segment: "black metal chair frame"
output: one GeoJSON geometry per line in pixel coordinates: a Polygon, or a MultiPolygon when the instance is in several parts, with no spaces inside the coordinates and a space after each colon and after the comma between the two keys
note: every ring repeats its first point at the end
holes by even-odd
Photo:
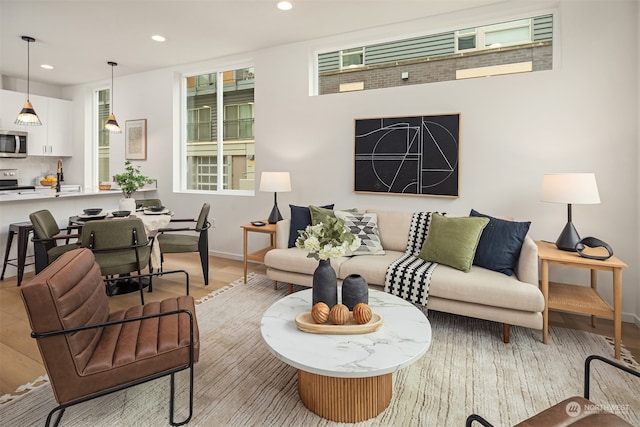
{"type": "Polygon", "coordinates": [[[170,422],[172,426],[179,426],[187,424],[191,419],[193,412],[193,392],[194,370],[194,329],[193,318],[194,314],[190,311],[185,309],[179,309],[172,311],[107,322],[79,327],[52,331],[39,334],[32,332],[31,336],[36,339],[72,333],[85,330],[98,328],[148,319],[152,318],[185,313],[189,316],[190,328],[189,363],[166,371],[155,374],[145,378],[125,383],[119,386],[110,388],[93,394],[58,406],[49,412],[46,422],[46,426],[50,425],[53,416],[56,412],[60,411],[54,423],[54,427],[58,425],[66,409],[71,406],[99,397],[109,394],[137,385],[157,379],[167,375],[171,375],[170,382],[170,401],[169,412],[170,422]],[[175,373],[189,368],[189,413],[187,418],[180,422],[175,422],[175,413],[174,409],[175,397],[175,373]]]}
{"type": "Polygon", "coordinates": [[[37,274],[43,270],[48,264],[48,243],[54,246],[56,241],[60,240],[64,240],[67,245],[72,238],[80,239],[82,226],[72,225],[64,229],[60,229],[60,233],[49,238],[36,238],[34,228],[34,236],[31,240],[34,246],[34,253],[35,273],[37,274]],[[76,234],[71,233],[71,230],[78,230],[76,234]],[[60,234],[65,231],[68,234],[60,234]]]}
{"type": "MultiPolygon", "coordinates": [[[[211,223],[207,219],[202,227],[199,231],[195,228],[186,227],[176,228],[165,228],[159,229],[155,237],[156,241],[158,236],[166,232],[189,231],[194,231],[199,232],[198,247],[203,273],[204,282],[205,286],[208,286],[208,272],[209,268],[208,249],[208,238],[205,238],[204,233],[207,233],[211,226],[211,223]]],[[[170,223],[179,222],[197,222],[197,219],[171,219],[170,223]]],[[[160,271],[163,272],[164,253],[161,252],[161,260],[160,271]]]]}
{"type": "MultiPolygon", "coordinates": [[[[590,365],[593,360],[599,360],[618,369],[640,378],[640,372],[614,361],[599,355],[590,355],[585,359],[584,368],[584,393],[583,397],[588,400],[590,395],[590,365]]],[[[465,427],[471,427],[473,422],[475,421],[486,427],[495,427],[491,423],[479,415],[475,414],[472,414],[467,417],[465,427]]]]}

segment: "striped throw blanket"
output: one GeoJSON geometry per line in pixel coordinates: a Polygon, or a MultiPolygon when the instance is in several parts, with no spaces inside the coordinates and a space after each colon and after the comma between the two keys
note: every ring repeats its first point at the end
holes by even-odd
{"type": "Polygon", "coordinates": [[[428,298],[429,286],[432,273],[438,264],[417,257],[427,236],[431,218],[431,212],[415,212],[412,218],[407,247],[405,254],[389,266],[386,272],[385,283],[385,291],[411,302],[426,307],[428,298]]]}

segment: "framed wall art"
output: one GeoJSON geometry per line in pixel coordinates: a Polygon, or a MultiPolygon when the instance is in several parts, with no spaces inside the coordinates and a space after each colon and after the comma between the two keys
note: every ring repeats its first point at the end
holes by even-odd
{"type": "Polygon", "coordinates": [[[125,122],[125,159],[136,160],[146,160],[147,156],[147,144],[146,135],[147,131],[146,126],[146,119],[140,119],[136,120],[130,120],[125,122]]]}
{"type": "Polygon", "coordinates": [[[355,145],[354,188],[355,192],[449,197],[459,197],[459,167],[460,113],[439,115],[383,118],[355,119],[355,145]]]}

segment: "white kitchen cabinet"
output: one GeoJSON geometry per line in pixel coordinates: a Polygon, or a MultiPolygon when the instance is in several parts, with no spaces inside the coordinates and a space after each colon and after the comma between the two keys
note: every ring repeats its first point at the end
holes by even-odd
{"type": "Polygon", "coordinates": [[[48,101],[47,97],[35,95],[30,95],[30,100],[36,113],[42,122],[42,126],[17,126],[20,130],[28,132],[27,140],[28,156],[36,156],[45,155],[45,148],[47,144],[47,129],[49,120],[48,115],[48,101]]]}
{"type": "Polygon", "coordinates": [[[0,129],[9,130],[16,130],[28,132],[28,156],[42,156],[63,157],[72,156],[72,101],[35,95],[30,95],[30,100],[43,125],[41,126],[25,126],[13,124],[25,100],[25,94],[20,92],[0,90],[0,129]]]}
{"type": "Polygon", "coordinates": [[[47,146],[48,152],[42,155],[57,156],[72,156],[72,142],[71,138],[72,126],[72,102],[65,100],[53,98],[49,98],[48,103],[47,146]]]}
{"type": "Polygon", "coordinates": [[[5,90],[0,90],[0,129],[5,130],[23,131],[25,127],[14,124],[14,123],[25,101],[26,97],[24,93],[5,90]]]}

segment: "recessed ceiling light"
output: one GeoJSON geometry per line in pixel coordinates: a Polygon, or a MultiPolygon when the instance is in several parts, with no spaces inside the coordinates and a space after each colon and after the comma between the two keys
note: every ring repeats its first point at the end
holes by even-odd
{"type": "Polygon", "coordinates": [[[291,2],[287,1],[280,1],[279,3],[278,1],[277,7],[281,10],[291,10],[293,6],[293,5],[291,2]]]}
{"type": "Polygon", "coordinates": [[[47,64],[42,64],[40,67],[44,69],[51,70],[55,68],[51,65],[47,64]]]}
{"type": "Polygon", "coordinates": [[[154,35],[151,37],[154,41],[163,42],[167,39],[166,38],[160,35],[154,35]]]}

